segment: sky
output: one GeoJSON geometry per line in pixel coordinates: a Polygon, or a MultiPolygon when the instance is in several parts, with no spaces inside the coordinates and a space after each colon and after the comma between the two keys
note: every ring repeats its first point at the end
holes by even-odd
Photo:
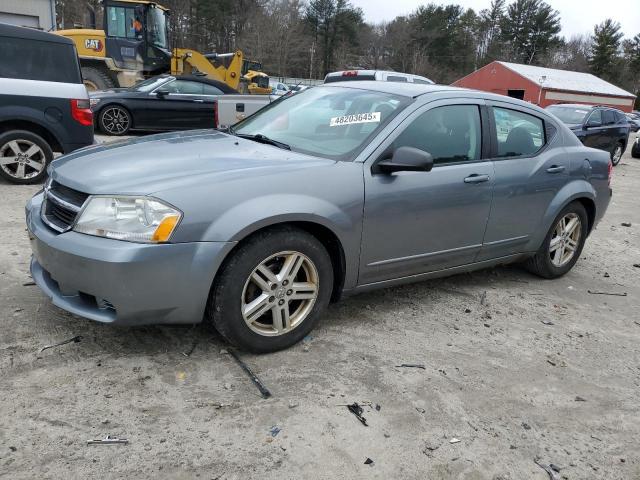
{"type": "MultiPolygon", "coordinates": [[[[577,34],[592,33],[594,25],[609,17],[620,23],[626,38],[630,38],[640,33],[640,0],[546,0],[552,7],[560,12],[562,27],[562,35],[569,37],[577,34]]],[[[419,6],[432,2],[438,4],[459,4],[466,8],[473,8],[476,12],[489,6],[491,0],[392,0],[351,0],[352,4],[363,9],[366,21],[378,23],[391,20],[397,16],[410,13],[419,6]]]]}

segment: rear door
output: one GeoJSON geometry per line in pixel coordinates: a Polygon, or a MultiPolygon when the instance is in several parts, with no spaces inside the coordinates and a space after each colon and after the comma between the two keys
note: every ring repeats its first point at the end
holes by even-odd
{"type": "Polygon", "coordinates": [[[455,100],[434,101],[411,114],[378,149],[365,165],[365,203],[359,284],[368,284],[448,268],[473,262],[481,247],[490,209],[493,178],[493,162],[483,160],[483,125],[489,125],[481,118],[482,100],[455,100]],[[400,172],[389,175],[376,173],[372,169],[377,161],[387,158],[390,151],[401,146],[409,146],[429,152],[434,158],[434,168],[429,172],[400,172]]]}
{"type": "Polygon", "coordinates": [[[504,102],[488,102],[489,106],[492,139],[491,154],[495,178],[491,211],[482,249],[478,261],[501,257],[526,251],[528,243],[539,227],[544,214],[555,195],[568,181],[570,161],[563,147],[555,142],[557,130],[551,121],[537,111],[504,102]]]}

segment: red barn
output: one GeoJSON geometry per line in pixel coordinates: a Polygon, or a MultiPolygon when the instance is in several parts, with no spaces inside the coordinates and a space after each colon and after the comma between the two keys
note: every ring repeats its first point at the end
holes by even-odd
{"type": "Polygon", "coordinates": [[[565,103],[577,103],[612,106],[626,112],[632,112],[636,96],[591,74],[495,61],[452,83],[456,86],[500,94],[524,100],[545,107],[552,104],[565,103]]]}

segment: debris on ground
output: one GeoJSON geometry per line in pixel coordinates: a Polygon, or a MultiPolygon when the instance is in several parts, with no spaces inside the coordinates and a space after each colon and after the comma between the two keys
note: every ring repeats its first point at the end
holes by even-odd
{"type": "Polygon", "coordinates": [[[39,353],[41,353],[46,350],[49,349],[65,345],[71,343],[77,343],[81,342],[82,338],[82,336],[76,336],[69,339],[55,344],[47,345],[43,347],[40,349],[39,353]]]}
{"type": "Polygon", "coordinates": [[[580,396],[576,396],[575,399],[576,402],[585,402],[588,401],[584,398],[580,396]]]}
{"type": "Polygon", "coordinates": [[[413,368],[426,369],[426,366],[423,364],[410,364],[404,363],[400,365],[396,365],[396,367],[401,368],[413,368]]]}
{"type": "Polygon", "coordinates": [[[487,293],[485,290],[481,295],[480,300],[480,305],[484,306],[485,304],[486,306],[486,301],[487,293]]]}
{"type": "Polygon", "coordinates": [[[633,267],[638,268],[640,268],[640,263],[637,263],[633,264],[633,267]]]}
{"type": "Polygon", "coordinates": [[[541,323],[545,325],[551,326],[555,324],[551,321],[547,320],[542,320],[541,323]]]}
{"type": "Polygon", "coordinates": [[[373,466],[374,465],[374,461],[372,459],[368,458],[366,458],[366,460],[364,462],[365,465],[368,465],[373,466]]]}
{"type": "Polygon", "coordinates": [[[626,297],[628,293],[624,292],[620,293],[614,292],[610,292],[596,291],[588,290],[588,294],[601,295],[619,296],[626,297]]]}
{"type": "Polygon", "coordinates": [[[87,445],[108,445],[123,444],[127,444],[130,442],[126,439],[121,439],[116,437],[112,437],[108,435],[102,439],[87,440],[87,445]]]}
{"type": "Polygon", "coordinates": [[[559,480],[559,477],[554,470],[550,465],[545,465],[539,462],[538,458],[534,459],[534,463],[544,470],[548,475],[550,480],[559,480]]]}
{"type": "Polygon", "coordinates": [[[254,384],[258,389],[264,399],[271,397],[271,393],[263,384],[260,380],[240,358],[236,352],[232,349],[228,349],[228,352],[234,359],[238,364],[247,374],[254,384]]]}
{"type": "Polygon", "coordinates": [[[527,423],[526,422],[522,422],[522,427],[526,430],[531,430],[531,426],[527,423]]]}
{"type": "Polygon", "coordinates": [[[348,410],[355,415],[358,420],[365,426],[368,426],[367,422],[365,417],[362,416],[363,411],[364,411],[362,407],[356,402],[352,403],[354,404],[347,405],[348,410]]]}
{"type": "Polygon", "coordinates": [[[293,401],[289,401],[288,408],[292,409],[298,407],[299,405],[298,403],[293,401]]]}
{"type": "Polygon", "coordinates": [[[272,437],[276,437],[278,434],[282,429],[276,426],[272,426],[269,431],[272,437]]]}
{"type": "Polygon", "coordinates": [[[23,286],[34,286],[37,284],[33,281],[27,281],[22,283],[23,286]]]}
{"type": "Polygon", "coordinates": [[[604,274],[604,278],[610,278],[610,276],[608,272],[605,272],[604,274]]]}
{"type": "Polygon", "coordinates": [[[452,444],[460,443],[461,441],[460,439],[453,437],[455,438],[450,439],[449,443],[452,444]]]}
{"type": "Polygon", "coordinates": [[[630,227],[633,225],[629,222],[623,222],[622,221],[621,226],[626,227],[630,227]]]}
{"type": "Polygon", "coordinates": [[[376,411],[380,411],[381,410],[381,406],[378,404],[376,404],[375,407],[376,411]]]}
{"type": "Polygon", "coordinates": [[[472,311],[470,308],[466,308],[465,311],[465,313],[471,313],[472,311]]]}

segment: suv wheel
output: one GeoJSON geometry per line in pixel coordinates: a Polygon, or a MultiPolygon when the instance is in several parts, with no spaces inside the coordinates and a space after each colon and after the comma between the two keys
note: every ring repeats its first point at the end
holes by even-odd
{"type": "Polygon", "coordinates": [[[619,142],[611,153],[611,159],[612,163],[614,166],[618,165],[623,155],[624,151],[624,146],[622,142],[619,142]]]}
{"type": "Polygon", "coordinates": [[[125,108],[117,105],[110,105],[101,110],[98,118],[100,130],[109,135],[119,136],[120,135],[125,135],[131,129],[131,116],[125,108]]]}
{"type": "Polygon", "coordinates": [[[584,246],[588,232],[588,218],[584,206],[578,202],[573,202],[564,208],[554,221],[542,245],[536,254],[528,260],[525,266],[531,272],[544,278],[551,279],[559,277],[570,271],[577,261],[584,246]]]}
{"type": "Polygon", "coordinates": [[[38,182],[45,176],[48,163],[53,159],[53,152],[48,143],[40,136],[28,131],[14,130],[0,134],[0,176],[13,183],[20,184],[29,184],[38,182]]]}
{"type": "Polygon", "coordinates": [[[210,295],[206,316],[211,321],[218,332],[230,343],[246,350],[258,353],[270,352],[286,348],[298,342],[311,331],[329,302],[333,286],[333,272],[331,260],[325,248],[316,238],[304,231],[293,227],[282,227],[261,232],[252,237],[237,250],[226,263],[219,274],[210,295]]]}

